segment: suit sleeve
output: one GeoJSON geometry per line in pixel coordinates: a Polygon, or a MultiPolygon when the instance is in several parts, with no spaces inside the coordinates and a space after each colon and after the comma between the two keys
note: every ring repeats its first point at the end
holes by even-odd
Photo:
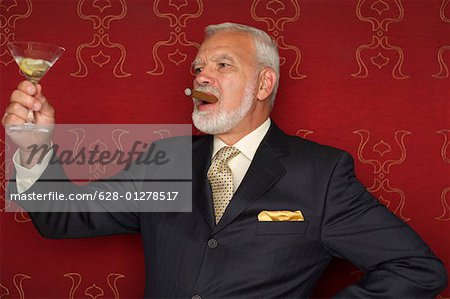
{"type": "Polygon", "coordinates": [[[418,235],[405,223],[399,219],[375,199],[355,177],[354,173],[353,160],[348,153],[343,153],[337,161],[330,177],[324,210],[324,219],[322,225],[322,244],[331,255],[349,260],[361,270],[365,272],[364,277],[356,284],[343,289],[335,298],[432,298],[445,288],[447,281],[446,271],[442,263],[418,235]]]}
{"type": "MultiPolygon", "coordinates": [[[[28,212],[31,219],[38,232],[45,238],[59,239],[64,238],[79,238],[105,236],[118,234],[139,233],[139,213],[135,211],[124,211],[118,212],[111,209],[108,205],[98,201],[99,205],[96,210],[102,209],[105,212],[76,212],[77,202],[60,202],[56,203],[48,202],[36,202],[16,201],[20,206],[26,210],[36,210],[37,205],[46,205],[38,207],[45,212],[28,212]],[[55,208],[54,204],[59,204],[58,211],[62,210],[65,212],[51,212],[55,208]],[[60,206],[65,204],[68,206],[60,206]]],[[[60,164],[58,164],[48,166],[38,181],[33,184],[25,193],[28,194],[32,193],[39,194],[51,192],[55,192],[67,195],[70,194],[92,194],[97,190],[114,192],[115,191],[124,193],[124,189],[129,191],[135,188],[131,183],[93,183],[83,187],[78,186],[70,182],[60,164]],[[54,182],[55,178],[59,178],[58,182],[54,182]]],[[[13,182],[8,185],[8,198],[14,193],[18,193],[16,184],[13,182]]],[[[94,202],[89,205],[97,204],[94,202]]]]}

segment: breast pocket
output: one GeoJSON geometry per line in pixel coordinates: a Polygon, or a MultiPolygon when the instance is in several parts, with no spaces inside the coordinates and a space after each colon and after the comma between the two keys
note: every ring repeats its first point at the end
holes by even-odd
{"type": "Polygon", "coordinates": [[[263,221],[257,222],[256,235],[278,235],[299,234],[305,234],[307,230],[308,221],[263,221]]]}

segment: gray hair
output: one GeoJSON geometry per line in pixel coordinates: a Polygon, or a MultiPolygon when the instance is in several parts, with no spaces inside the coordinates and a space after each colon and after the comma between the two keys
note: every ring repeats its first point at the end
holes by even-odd
{"type": "Polygon", "coordinates": [[[273,107],[279,83],[279,79],[280,75],[279,70],[279,56],[278,49],[276,44],[267,33],[257,28],[245,25],[227,22],[225,23],[210,25],[205,28],[206,39],[207,38],[219,32],[240,32],[250,34],[253,38],[256,51],[256,61],[263,67],[268,67],[274,70],[276,74],[276,81],[272,92],[269,98],[271,107],[273,107]]]}

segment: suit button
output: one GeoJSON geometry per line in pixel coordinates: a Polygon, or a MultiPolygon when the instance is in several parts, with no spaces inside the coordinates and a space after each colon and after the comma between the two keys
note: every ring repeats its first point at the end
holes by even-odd
{"type": "Polygon", "coordinates": [[[196,295],[192,296],[192,299],[201,299],[201,296],[199,295],[196,295]]]}
{"type": "Polygon", "coordinates": [[[208,243],[208,247],[212,249],[216,248],[218,246],[218,242],[217,240],[212,238],[213,239],[209,239],[207,245],[208,243]]]}

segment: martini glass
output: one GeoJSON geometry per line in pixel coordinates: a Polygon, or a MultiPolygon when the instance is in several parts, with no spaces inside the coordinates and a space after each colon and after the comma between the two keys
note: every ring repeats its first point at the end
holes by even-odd
{"type": "MultiPolygon", "coordinates": [[[[22,42],[11,42],[6,45],[19,67],[21,73],[26,79],[36,85],[54,64],[65,50],[64,48],[50,44],[38,42],[22,42]]],[[[35,130],[48,132],[49,130],[45,128],[38,128],[34,123],[34,114],[31,109],[28,114],[26,122],[22,125],[17,125],[7,128],[12,131],[17,130],[23,131],[26,130],[35,130]]]]}

